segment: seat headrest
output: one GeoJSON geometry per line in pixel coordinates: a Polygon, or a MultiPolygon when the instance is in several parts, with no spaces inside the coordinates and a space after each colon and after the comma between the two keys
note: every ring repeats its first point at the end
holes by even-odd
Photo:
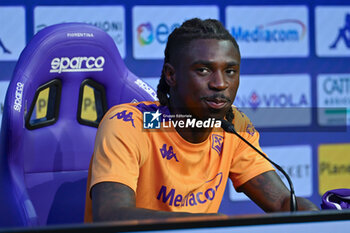
{"type": "Polygon", "coordinates": [[[122,81],[127,75],[128,71],[118,51],[114,42],[110,36],[99,28],[83,23],[65,23],[47,27],[39,32],[35,36],[22,53],[16,67],[15,72],[22,74],[13,76],[18,78],[17,82],[26,83],[28,78],[31,82],[29,85],[36,86],[58,77],[68,77],[72,76],[80,81],[93,75],[95,80],[102,83],[106,82],[106,75],[119,75],[118,79],[111,80],[114,82],[122,81]]]}
{"type": "MultiPolygon", "coordinates": [[[[47,27],[38,32],[23,51],[18,61],[10,84],[8,90],[8,97],[15,110],[20,114],[20,118],[23,118],[23,105],[32,102],[38,87],[54,79],[60,79],[63,87],[67,82],[71,86],[79,86],[83,80],[91,79],[103,85],[105,89],[108,108],[116,104],[134,101],[138,101],[156,99],[154,91],[127,69],[112,38],[104,31],[94,26],[83,23],[64,23],[47,27]]],[[[71,95],[79,90],[72,89],[68,94],[71,95]]]]}

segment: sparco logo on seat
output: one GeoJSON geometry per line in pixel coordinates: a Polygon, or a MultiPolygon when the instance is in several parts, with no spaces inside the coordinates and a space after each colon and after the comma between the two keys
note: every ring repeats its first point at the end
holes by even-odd
{"type": "Polygon", "coordinates": [[[71,58],[65,57],[58,58],[58,57],[54,58],[51,62],[51,68],[50,73],[74,72],[84,72],[99,71],[103,71],[103,67],[105,62],[105,58],[102,56],[100,56],[96,58],[91,56],[92,57],[75,57],[71,58]]]}

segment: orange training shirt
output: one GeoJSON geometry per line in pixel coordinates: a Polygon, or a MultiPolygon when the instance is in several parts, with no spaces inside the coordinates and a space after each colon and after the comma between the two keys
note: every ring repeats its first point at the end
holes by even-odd
{"type": "MultiPolygon", "coordinates": [[[[164,106],[160,106],[158,102],[142,102],[115,106],[108,111],[104,117],[97,132],[93,157],[90,164],[86,199],[85,222],[92,222],[92,211],[90,193],[91,187],[100,182],[117,182],[127,185],[136,192],[136,207],[167,211],[182,211],[196,213],[214,213],[218,211],[224,192],[228,176],[236,188],[259,174],[274,169],[268,162],[236,136],[225,132],[221,129],[215,129],[203,143],[191,143],[183,139],[174,128],[170,128],[169,123],[163,124],[160,129],[143,129],[143,112],[154,112],[158,110],[162,113],[169,114],[168,109],[164,106]]],[[[259,134],[245,115],[233,106],[235,130],[260,150],[259,141],[259,134]]]]}

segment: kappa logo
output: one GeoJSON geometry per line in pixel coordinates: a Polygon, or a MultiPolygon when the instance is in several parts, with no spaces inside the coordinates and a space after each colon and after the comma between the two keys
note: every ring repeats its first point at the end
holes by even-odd
{"type": "Polygon", "coordinates": [[[126,122],[132,121],[131,122],[133,127],[135,128],[133,116],[133,114],[134,113],[130,112],[128,114],[126,110],[119,112],[114,115],[115,116],[110,117],[110,119],[114,119],[112,118],[117,117],[117,119],[121,119],[126,122]]]}
{"type": "Polygon", "coordinates": [[[167,150],[167,144],[163,144],[162,148],[160,148],[160,150],[162,157],[168,160],[171,160],[173,158],[177,161],[175,162],[179,162],[179,161],[176,156],[176,155],[173,150],[173,147],[171,146],[169,146],[169,150],[167,150]]]}
{"type": "Polygon", "coordinates": [[[339,32],[335,40],[329,47],[331,49],[335,49],[340,40],[343,40],[347,48],[350,48],[350,14],[346,14],[345,18],[344,27],[340,28],[339,31],[339,32]]]}

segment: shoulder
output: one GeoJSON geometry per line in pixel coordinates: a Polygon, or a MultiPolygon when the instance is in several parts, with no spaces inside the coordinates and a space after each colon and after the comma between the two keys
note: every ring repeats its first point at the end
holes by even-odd
{"type": "Polygon", "coordinates": [[[166,106],[162,106],[158,101],[142,101],[144,102],[130,103],[116,105],[110,108],[105,115],[102,120],[99,127],[103,125],[118,125],[119,128],[121,124],[122,125],[133,126],[133,128],[143,128],[143,122],[144,114],[147,113],[151,114],[157,112],[165,114],[169,114],[169,110],[166,106]]]}
{"type": "Polygon", "coordinates": [[[131,112],[139,113],[143,113],[145,111],[151,111],[160,107],[160,103],[157,101],[144,101],[140,102],[132,103],[127,103],[116,105],[115,105],[108,110],[106,114],[107,114],[121,110],[128,110],[131,112]]]}
{"type": "Polygon", "coordinates": [[[158,101],[144,101],[142,102],[132,103],[128,103],[116,105],[110,108],[105,115],[103,119],[103,120],[117,118],[117,119],[121,119],[125,117],[126,116],[130,117],[139,118],[141,119],[144,112],[150,112],[155,111],[159,108],[161,108],[161,107],[158,101]]]}
{"type": "Polygon", "coordinates": [[[130,148],[134,148],[135,152],[139,148],[148,148],[148,134],[144,131],[143,122],[143,115],[144,109],[151,110],[148,108],[159,106],[158,102],[149,102],[130,103],[117,105],[110,108],[104,116],[98,128],[96,136],[96,144],[106,145],[110,148],[122,148],[126,147],[130,148]]]}
{"type": "Polygon", "coordinates": [[[234,118],[232,122],[234,125],[236,130],[239,132],[245,133],[245,132],[253,136],[255,134],[256,130],[253,124],[247,115],[238,108],[236,106],[232,105],[233,115],[234,113],[234,118]]]}

